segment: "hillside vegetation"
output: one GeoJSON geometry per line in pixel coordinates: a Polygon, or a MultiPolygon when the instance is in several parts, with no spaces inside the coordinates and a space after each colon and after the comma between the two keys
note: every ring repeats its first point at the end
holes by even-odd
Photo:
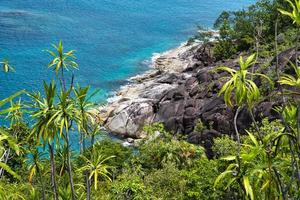
{"type": "MultiPolygon", "coordinates": [[[[42,91],[20,91],[0,101],[0,111],[2,126],[0,130],[0,199],[8,200],[21,199],[31,200],[46,199],[62,200],[89,199],[112,199],[127,200],[166,199],[193,200],[214,199],[218,200],[241,199],[275,200],[300,199],[300,72],[299,59],[300,13],[300,0],[259,0],[256,4],[244,10],[234,12],[224,11],[215,22],[215,28],[221,31],[217,41],[209,42],[207,32],[200,31],[189,41],[202,40],[212,54],[213,60],[221,65],[209,72],[221,74],[220,79],[221,84],[218,93],[228,108],[234,110],[233,125],[235,131],[215,137],[210,136],[209,144],[196,145],[188,143],[185,135],[166,131],[162,123],[149,124],[143,128],[148,137],[142,140],[137,148],[125,147],[109,138],[97,142],[96,137],[101,134],[101,122],[94,112],[95,104],[90,100],[97,92],[91,92],[89,86],[77,85],[73,72],[81,67],[76,63],[75,50],[66,51],[61,41],[48,51],[50,59],[48,67],[55,75],[55,80],[44,82],[42,91]],[[264,118],[257,107],[264,99],[274,102],[272,118],[264,118]],[[80,149],[73,150],[70,145],[70,134],[77,134],[80,149]],[[242,113],[248,113],[250,126],[241,129],[242,124],[237,122],[244,117],[242,113]],[[224,66],[227,61],[237,63],[234,67],[224,66]]],[[[1,62],[5,75],[14,76],[13,72],[20,66],[13,67],[7,59],[1,62]]],[[[199,137],[204,137],[204,131],[213,127],[198,120],[195,130],[199,137]]]]}

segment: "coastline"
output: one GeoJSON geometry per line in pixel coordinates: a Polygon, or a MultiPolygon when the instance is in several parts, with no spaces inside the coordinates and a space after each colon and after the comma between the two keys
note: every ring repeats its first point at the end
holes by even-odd
{"type": "Polygon", "coordinates": [[[107,104],[97,108],[97,116],[98,120],[104,122],[103,125],[106,131],[115,135],[127,138],[133,138],[138,139],[146,137],[142,130],[144,125],[164,121],[155,115],[155,104],[169,91],[178,88],[179,84],[175,79],[187,79],[192,76],[187,69],[192,66],[197,62],[193,57],[193,52],[202,46],[202,42],[195,42],[188,46],[186,41],[177,47],[164,52],[160,54],[154,54],[149,65],[149,69],[145,73],[134,76],[129,79],[131,83],[127,85],[121,86],[118,92],[107,100],[107,104]]]}
{"type": "MultiPolygon", "coordinates": [[[[181,43],[177,46],[161,53],[154,53],[150,59],[145,61],[149,69],[142,73],[131,77],[126,80],[130,82],[125,85],[121,85],[117,92],[114,92],[107,100],[107,104],[113,103],[117,101],[121,98],[123,91],[125,91],[131,87],[135,87],[135,85],[140,83],[148,79],[158,77],[156,76],[161,75],[157,72],[160,70],[164,73],[169,72],[180,72],[183,70],[184,66],[180,66],[183,64],[186,67],[186,65],[191,64],[192,60],[187,60],[187,56],[181,57],[180,55],[186,53],[194,47],[200,47],[203,43],[202,41],[196,40],[190,44],[188,40],[181,43]],[[177,64],[174,68],[172,61],[171,63],[166,63],[171,60],[177,64]],[[163,61],[166,60],[166,62],[163,61]]],[[[208,42],[214,42],[219,36],[219,31],[212,29],[206,30],[211,33],[211,37],[208,42]]],[[[199,30],[199,33],[205,32],[200,30],[199,30]]],[[[100,106],[101,107],[105,107],[108,105],[100,106]]]]}
{"type": "MultiPolygon", "coordinates": [[[[153,55],[151,68],[143,74],[135,76],[130,79],[133,83],[121,87],[119,91],[110,101],[107,105],[99,107],[96,111],[96,116],[99,121],[103,122],[103,128],[110,134],[115,135],[122,140],[125,138],[123,145],[128,146],[139,146],[139,140],[148,137],[143,128],[146,125],[150,125],[154,123],[162,123],[167,131],[173,134],[180,134],[186,136],[188,142],[195,144],[201,144],[204,141],[208,142],[203,145],[210,149],[212,138],[234,132],[235,128],[232,122],[235,115],[235,108],[228,108],[225,103],[222,97],[219,96],[219,92],[224,83],[226,72],[219,72],[215,71],[216,67],[221,66],[226,66],[237,69],[238,57],[244,54],[240,51],[235,57],[224,60],[216,61],[211,52],[215,44],[215,40],[204,44],[198,40],[188,45],[185,43],[177,47],[158,55],[153,55]],[[197,129],[198,123],[203,129],[200,133],[197,129]]],[[[267,100],[257,104],[257,109],[261,112],[260,117],[274,118],[272,111],[275,103],[267,100]]],[[[242,109],[240,115],[244,117],[237,120],[241,131],[251,126],[247,109],[242,109]]]]}
{"type": "MultiPolygon", "coordinates": [[[[178,46],[170,49],[161,53],[153,53],[153,56],[148,60],[150,60],[148,64],[148,70],[140,74],[138,74],[127,79],[129,83],[124,85],[121,85],[118,91],[111,95],[112,96],[107,99],[107,104],[109,105],[110,104],[115,103],[125,96],[127,96],[126,94],[130,91],[137,87],[144,82],[157,78],[159,75],[163,75],[164,73],[177,72],[181,72],[182,70],[181,64],[182,64],[184,60],[180,59],[177,55],[186,52],[186,50],[193,46],[186,46],[188,42],[183,42],[178,46]],[[177,67],[171,66],[175,61],[177,63],[177,67]]],[[[99,107],[106,107],[107,105],[104,105],[99,107]]]]}

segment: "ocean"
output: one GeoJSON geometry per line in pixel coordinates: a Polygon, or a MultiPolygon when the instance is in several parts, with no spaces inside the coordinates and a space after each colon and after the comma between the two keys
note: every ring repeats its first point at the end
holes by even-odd
{"type": "Polygon", "coordinates": [[[53,76],[53,72],[46,68],[51,58],[45,50],[50,49],[52,44],[62,40],[67,50],[75,49],[80,70],[76,71],[76,81],[84,85],[90,85],[93,90],[101,88],[101,92],[93,100],[98,103],[105,102],[108,97],[118,90],[120,86],[127,83],[127,79],[135,75],[142,73],[148,69],[147,62],[153,54],[162,52],[179,45],[195,33],[197,25],[212,27],[214,21],[223,10],[235,10],[244,8],[256,0],[129,0],[4,0],[0,0],[0,59],[8,57],[17,72],[8,74],[0,73],[0,99],[22,89],[29,91],[41,90],[43,80],[49,81],[53,76]]]}

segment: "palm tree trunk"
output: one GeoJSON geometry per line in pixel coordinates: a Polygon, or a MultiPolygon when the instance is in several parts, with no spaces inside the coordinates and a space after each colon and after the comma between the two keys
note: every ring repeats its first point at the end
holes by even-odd
{"type": "Polygon", "coordinates": [[[89,172],[87,171],[85,171],[86,186],[87,197],[86,195],[87,199],[88,200],[92,199],[91,198],[91,183],[89,177],[89,172]]]}
{"type": "Polygon", "coordinates": [[[279,63],[278,48],[278,17],[276,18],[275,27],[275,46],[276,62],[276,70],[277,80],[281,79],[280,78],[279,71],[279,63]]]}
{"type": "Polygon", "coordinates": [[[83,152],[85,151],[86,147],[86,145],[84,136],[83,135],[83,140],[82,144],[83,152]]]}
{"type": "Polygon", "coordinates": [[[66,87],[64,75],[64,70],[62,66],[61,69],[61,77],[62,81],[63,91],[66,91],[66,87]]]}
{"type": "Polygon", "coordinates": [[[80,152],[82,155],[84,151],[83,142],[83,133],[80,133],[80,141],[79,139],[80,147],[80,152]]]}
{"type": "Polygon", "coordinates": [[[297,141],[299,145],[300,143],[300,102],[298,102],[297,105],[297,141]]]}
{"type": "MultiPolygon", "coordinates": [[[[297,136],[298,144],[300,144],[300,106],[298,102],[297,109],[297,113],[298,111],[297,118],[297,136]]],[[[298,58],[299,54],[298,56],[299,40],[300,29],[298,26],[297,30],[296,49],[296,67],[298,67],[298,58]]]]}
{"type": "MultiPolygon", "coordinates": [[[[89,172],[86,173],[87,189],[87,200],[90,200],[91,198],[91,185],[92,183],[90,178],[89,180],[89,172]]],[[[94,149],[95,137],[94,133],[93,135],[92,133],[91,140],[91,144],[92,150],[94,149]]]]}
{"type": "Polygon", "coordinates": [[[286,194],[284,187],[280,178],[280,177],[279,173],[278,173],[276,168],[273,166],[272,169],[274,172],[275,176],[277,180],[278,189],[280,192],[282,196],[282,199],[285,200],[286,200],[286,197],[285,192],[286,194]]]}
{"type": "Polygon", "coordinates": [[[295,157],[295,153],[293,149],[294,148],[292,147],[297,145],[293,144],[293,142],[290,138],[289,143],[289,147],[291,152],[292,158],[291,156],[292,160],[292,165],[295,170],[295,176],[296,174],[298,189],[300,185],[300,172],[296,156],[295,157]]]}
{"type": "Polygon", "coordinates": [[[298,55],[299,41],[299,37],[300,29],[298,26],[297,30],[296,45],[295,49],[296,63],[296,67],[298,67],[298,55]]]}
{"type": "Polygon", "coordinates": [[[67,157],[68,167],[68,171],[70,183],[72,194],[72,200],[75,200],[76,199],[76,195],[74,185],[72,170],[72,167],[70,157],[70,150],[69,139],[69,135],[70,134],[66,133],[66,137],[67,149],[67,157]]]}
{"type": "Polygon", "coordinates": [[[255,119],[252,109],[249,110],[249,111],[251,118],[251,119],[258,134],[259,140],[262,141],[262,135],[257,122],[255,119]]]}
{"type": "Polygon", "coordinates": [[[48,144],[50,157],[51,169],[51,179],[52,185],[54,196],[54,200],[58,200],[58,191],[56,182],[55,173],[56,175],[56,170],[54,156],[53,144],[50,144],[50,141],[48,144]]]}
{"type": "Polygon", "coordinates": [[[39,177],[42,188],[42,200],[46,200],[45,188],[44,184],[43,179],[39,170],[37,170],[37,173],[39,177]]]}
{"type": "MultiPolygon", "coordinates": [[[[89,175],[88,171],[84,171],[84,173],[86,184],[86,195],[87,193],[86,199],[89,200],[91,199],[90,190],[90,186],[89,175]]],[[[80,148],[81,154],[83,154],[85,149],[85,142],[83,134],[84,133],[80,133],[80,148]]]]}
{"type": "MultiPolygon", "coordinates": [[[[237,125],[237,119],[239,114],[241,110],[241,107],[238,107],[235,114],[234,119],[234,126],[236,134],[236,138],[238,143],[237,152],[237,161],[238,163],[237,176],[240,174],[241,170],[241,160],[240,156],[241,146],[240,136],[237,125]]],[[[241,180],[238,177],[237,181],[239,185],[243,192],[243,195],[247,194],[246,193],[245,189],[241,180]]]]}
{"type": "Polygon", "coordinates": [[[92,148],[93,148],[95,141],[95,135],[92,135],[91,140],[91,144],[92,148]]]}
{"type": "Polygon", "coordinates": [[[238,107],[235,114],[234,119],[234,126],[236,134],[236,138],[238,143],[237,156],[238,165],[239,165],[238,169],[238,173],[240,172],[241,164],[240,157],[240,153],[241,145],[240,136],[237,125],[237,119],[241,109],[241,107],[238,107]]]}

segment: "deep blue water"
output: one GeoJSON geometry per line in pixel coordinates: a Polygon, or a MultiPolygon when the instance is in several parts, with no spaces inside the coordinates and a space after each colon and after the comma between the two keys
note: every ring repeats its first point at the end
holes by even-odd
{"type": "Polygon", "coordinates": [[[223,10],[236,10],[256,1],[253,0],[121,0],[0,0],[0,58],[9,58],[17,73],[9,74],[0,73],[0,100],[6,96],[24,88],[30,91],[41,89],[42,80],[49,80],[52,74],[47,68],[50,58],[44,50],[50,48],[51,43],[57,43],[61,38],[67,49],[75,49],[81,70],[76,73],[76,80],[85,85],[91,85],[93,89],[102,88],[102,93],[97,96],[95,101],[104,101],[110,93],[117,90],[128,78],[146,70],[147,66],[142,63],[151,57],[154,52],[162,52],[179,44],[184,41],[195,32],[195,28],[197,24],[211,27],[218,14],[223,10]]]}

